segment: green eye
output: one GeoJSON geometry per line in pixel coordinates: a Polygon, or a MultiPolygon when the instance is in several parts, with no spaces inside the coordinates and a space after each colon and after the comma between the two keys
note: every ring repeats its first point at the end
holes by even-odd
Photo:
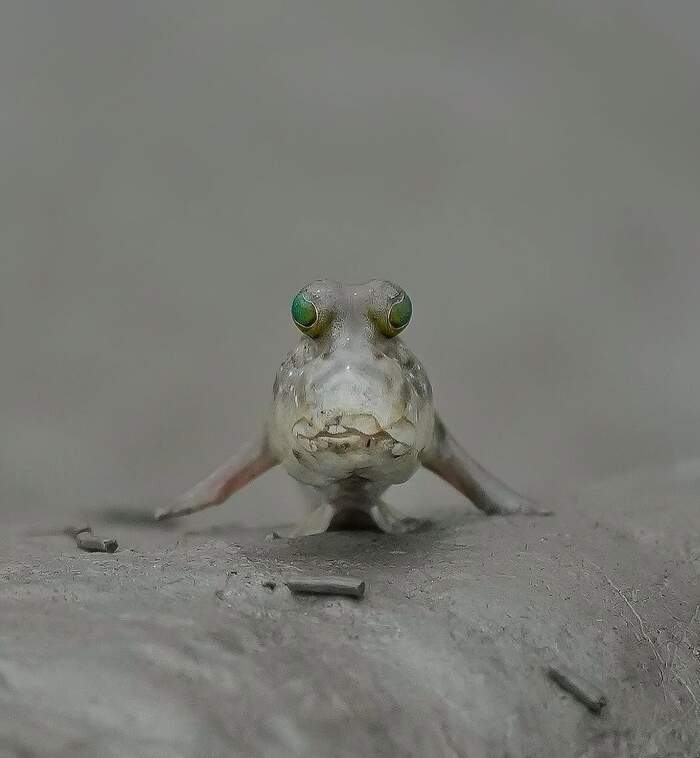
{"type": "Polygon", "coordinates": [[[304,294],[300,292],[293,300],[291,306],[291,314],[295,323],[300,329],[305,330],[309,329],[314,326],[318,319],[318,312],[316,306],[306,298],[304,294]]]}
{"type": "Polygon", "coordinates": [[[408,324],[410,320],[412,312],[412,304],[408,295],[404,291],[402,298],[391,306],[388,315],[389,326],[397,332],[403,330],[408,324]]]}
{"type": "Polygon", "coordinates": [[[378,311],[370,310],[370,316],[374,321],[380,333],[389,338],[397,336],[408,324],[411,318],[412,312],[412,304],[410,298],[403,290],[397,288],[398,292],[396,301],[385,310],[378,311]]]}

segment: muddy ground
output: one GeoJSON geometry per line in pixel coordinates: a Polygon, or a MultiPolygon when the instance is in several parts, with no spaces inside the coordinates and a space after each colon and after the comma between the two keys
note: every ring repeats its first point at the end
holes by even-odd
{"type": "Polygon", "coordinates": [[[203,758],[223,756],[588,756],[700,756],[700,462],[689,463],[608,482],[561,503],[552,518],[486,518],[469,508],[456,509],[428,531],[398,538],[370,532],[338,532],[295,540],[265,540],[268,529],[245,529],[234,524],[200,528],[195,517],[167,529],[93,517],[94,529],[117,537],[121,546],[114,555],[81,553],[67,536],[27,536],[30,525],[17,520],[0,538],[0,756],[203,758]],[[298,573],[354,575],[368,580],[364,600],[292,596],[281,581],[298,573]],[[598,717],[546,678],[545,666],[565,663],[602,687],[610,703],[598,717]]]}

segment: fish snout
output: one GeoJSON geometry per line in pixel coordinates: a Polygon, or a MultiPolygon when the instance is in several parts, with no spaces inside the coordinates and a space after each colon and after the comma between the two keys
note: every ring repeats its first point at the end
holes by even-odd
{"type": "Polygon", "coordinates": [[[318,361],[313,370],[307,371],[305,393],[307,406],[312,414],[312,422],[319,427],[325,427],[335,419],[347,418],[348,424],[334,423],[345,426],[353,425],[364,433],[373,434],[388,427],[404,416],[415,423],[411,389],[397,361],[384,356],[363,355],[359,358],[351,353],[337,352],[328,359],[318,361]]]}

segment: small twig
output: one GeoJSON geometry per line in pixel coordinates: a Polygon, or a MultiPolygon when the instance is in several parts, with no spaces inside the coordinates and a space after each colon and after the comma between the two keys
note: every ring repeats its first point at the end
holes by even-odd
{"type": "Polygon", "coordinates": [[[77,547],[82,550],[89,552],[103,552],[112,553],[116,551],[118,547],[118,541],[114,538],[104,538],[98,537],[89,532],[80,532],[75,537],[77,547]]]}
{"type": "Polygon", "coordinates": [[[296,593],[351,596],[357,598],[363,598],[365,591],[365,581],[351,577],[319,577],[304,576],[284,581],[291,592],[296,593]]]}
{"type": "Polygon", "coordinates": [[[604,693],[597,687],[571,670],[559,665],[557,666],[551,666],[547,669],[547,673],[550,678],[563,689],[571,694],[588,708],[593,714],[599,714],[607,703],[607,699],[604,693]]]}
{"type": "Polygon", "coordinates": [[[28,536],[35,537],[64,535],[74,539],[78,548],[88,552],[103,552],[112,553],[116,551],[118,547],[118,541],[114,538],[103,538],[93,535],[92,528],[86,524],[79,526],[70,526],[45,530],[33,530],[28,533],[28,536]]]}

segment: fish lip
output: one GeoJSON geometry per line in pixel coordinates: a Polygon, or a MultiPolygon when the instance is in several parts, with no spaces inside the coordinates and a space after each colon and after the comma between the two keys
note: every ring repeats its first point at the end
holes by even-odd
{"type": "MultiPolygon", "coordinates": [[[[323,429],[318,429],[306,418],[299,419],[292,427],[292,433],[296,439],[304,440],[308,444],[314,446],[320,442],[324,443],[324,448],[346,445],[353,449],[367,449],[384,442],[392,452],[395,458],[413,449],[415,438],[415,424],[402,417],[383,429],[373,416],[377,431],[369,433],[357,428],[340,424],[341,417],[334,419],[334,423],[327,423],[323,429]],[[391,433],[392,427],[403,432],[396,436],[391,433]],[[412,434],[406,437],[407,426],[412,434]],[[398,453],[399,445],[402,452],[398,453]]],[[[352,418],[353,414],[346,414],[344,418],[352,418]]],[[[364,417],[369,418],[369,414],[360,414],[364,417]]]]}
{"type": "Polygon", "coordinates": [[[346,440],[351,439],[360,439],[369,438],[367,439],[377,438],[384,435],[380,432],[372,434],[366,434],[356,429],[346,427],[344,432],[331,432],[327,430],[321,430],[316,434],[309,438],[312,439],[346,440]]]}

